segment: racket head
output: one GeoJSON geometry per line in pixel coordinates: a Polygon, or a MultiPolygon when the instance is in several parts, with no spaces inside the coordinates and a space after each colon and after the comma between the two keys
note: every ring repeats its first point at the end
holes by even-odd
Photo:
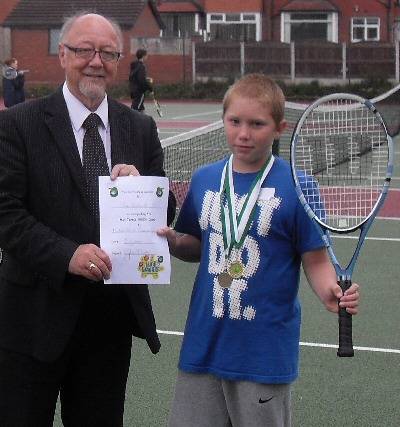
{"type": "Polygon", "coordinates": [[[393,168],[393,144],[383,119],[372,103],[356,95],[343,93],[335,93],[321,98],[310,105],[299,119],[292,136],[290,158],[292,173],[298,195],[307,213],[325,229],[340,233],[351,232],[361,227],[372,216],[376,215],[386,196],[393,168]]]}

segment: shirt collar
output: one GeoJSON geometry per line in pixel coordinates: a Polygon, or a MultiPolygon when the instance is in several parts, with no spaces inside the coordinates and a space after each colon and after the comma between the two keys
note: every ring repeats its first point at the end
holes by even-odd
{"type": "MultiPolygon", "coordinates": [[[[72,125],[77,133],[81,128],[84,121],[91,112],[87,107],[83,105],[81,101],[76,98],[70,91],[68,87],[66,82],[64,82],[63,89],[63,94],[67,107],[72,125]]],[[[107,129],[109,124],[108,117],[108,102],[107,95],[106,93],[103,100],[97,109],[94,113],[98,114],[102,121],[104,127],[107,129]]]]}

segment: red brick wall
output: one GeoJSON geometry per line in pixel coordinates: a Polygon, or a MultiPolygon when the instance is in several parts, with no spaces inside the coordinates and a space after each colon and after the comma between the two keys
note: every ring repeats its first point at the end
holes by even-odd
{"type": "Polygon", "coordinates": [[[185,56],[185,61],[181,55],[150,55],[147,62],[148,74],[149,76],[153,77],[155,84],[160,83],[172,83],[183,82],[190,83],[192,80],[192,61],[191,56],[185,56]],[[186,74],[184,76],[184,69],[186,74]]]}
{"type": "Polygon", "coordinates": [[[64,73],[60,66],[58,55],[49,55],[49,40],[48,31],[32,30],[12,30],[12,55],[18,59],[20,69],[29,69],[30,73],[26,77],[26,83],[44,83],[59,84],[64,81],[64,73]]]}
{"type": "Polygon", "coordinates": [[[238,13],[243,12],[260,12],[262,9],[262,0],[245,0],[247,1],[239,0],[230,0],[229,2],[226,0],[204,0],[205,11],[208,13],[214,12],[225,13],[234,12],[238,13]]]}

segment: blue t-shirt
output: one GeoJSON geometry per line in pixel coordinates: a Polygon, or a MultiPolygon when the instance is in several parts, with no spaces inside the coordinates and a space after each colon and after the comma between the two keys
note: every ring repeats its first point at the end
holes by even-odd
{"type": "MultiPolygon", "coordinates": [[[[221,220],[219,191],[221,175],[226,159],[204,167],[194,173],[189,191],[181,210],[175,227],[177,231],[193,235],[201,239],[201,259],[192,294],[178,368],[188,372],[209,373],[229,380],[245,380],[263,383],[289,383],[295,380],[298,374],[298,364],[301,312],[298,296],[301,256],[304,252],[315,250],[324,246],[318,232],[301,205],[296,194],[288,163],[276,157],[273,165],[263,184],[248,233],[241,248],[232,250],[231,260],[240,260],[244,266],[244,273],[240,279],[234,279],[229,288],[222,288],[218,281],[218,274],[225,270],[225,262],[221,220]]],[[[240,210],[256,173],[233,173],[236,211],[240,210]]]]}

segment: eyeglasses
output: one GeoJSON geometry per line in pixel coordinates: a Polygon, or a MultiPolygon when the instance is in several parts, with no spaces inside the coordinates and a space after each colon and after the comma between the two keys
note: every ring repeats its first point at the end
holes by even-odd
{"type": "Polygon", "coordinates": [[[121,56],[121,52],[102,50],[103,49],[98,50],[91,48],[79,48],[70,46],[66,44],[62,44],[70,50],[74,52],[76,57],[81,58],[88,60],[92,60],[97,53],[98,53],[102,61],[107,62],[117,62],[121,56]]]}

